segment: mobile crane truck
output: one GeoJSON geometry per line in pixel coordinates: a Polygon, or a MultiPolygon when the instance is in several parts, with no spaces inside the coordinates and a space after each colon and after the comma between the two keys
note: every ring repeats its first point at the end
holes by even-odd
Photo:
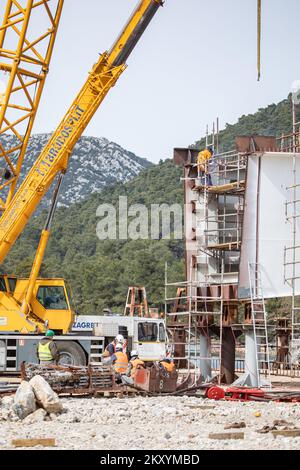
{"type": "MultiPolygon", "coordinates": [[[[91,361],[98,361],[110,336],[94,336],[91,331],[71,332],[74,321],[74,309],[68,286],[64,279],[40,279],[39,274],[50,233],[51,225],[63,176],[67,169],[73,148],[108,93],[126,68],[126,61],[154,16],[164,2],[163,0],[141,0],[126,25],[110,50],[102,54],[90,73],[82,88],[46,146],[31,168],[26,177],[17,190],[17,181],[42,91],[64,0],[58,0],[58,7],[50,40],[46,64],[42,64],[43,78],[39,83],[40,88],[36,103],[32,103],[31,119],[25,138],[20,137],[21,145],[13,151],[19,151],[18,164],[14,167],[10,160],[11,150],[6,153],[0,140],[0,147],[11,170],[11,182],[8,177],[7,185],[11,184],[6,201],[3,205],[0,221],[0,264],[12,248],[38,205],[57,177],[57,183],[46,224],[41,236],[29,278],[25,279],[4,275],[0,276],[0,371],[18,371],[23,361],[36,362],[36,346],[44,332],[49,328],[55,331],[61,364],[84,365],[91,361]]],[[[0,69],[10,73],[10,78],[5,97],[0,107],[0,124],[9,123],[4,114],[10,108],[9,99],[14,90],[14,76],[25,74],[33,80],[40,78],[36,75],[17,68],[21,60],[29,61],[27,50],[35,47],[26,40],[26,20],[28,25],[31,10],[46,2],[34,2],[29,0],[24,15],[24,35],[19,37],[27,47],[19,48],[19,59],[11,67],[0,63],[0,69]]],[[[156,337],[152,337],[151,353],[147,352],[146,340],[133,338],[144,350],[143,356],[148,360],[155,360],[161,355],[163,338],[161,325],[164,320],[154,319],[147,320],[140,318],[134,322],[156,323],[156,337]],[[152,348],[157,343],[157,350],[152,348]]],[[[15,24],[16,13],[10,13],[12,1],[8,0],[4,21],[4,25],[15,24]]],[[[3,51],[4,27],[0,31],[0,45],[3,51]]],[[[7,130],[13,130],[11,126],[6,125],[0,132],[0,136],[7,130]]],[[[134,325],[132,335],[137,336],[138,327],[134,325]]],[[[120,317],[119,324],[124,323],[120,317]]]]}

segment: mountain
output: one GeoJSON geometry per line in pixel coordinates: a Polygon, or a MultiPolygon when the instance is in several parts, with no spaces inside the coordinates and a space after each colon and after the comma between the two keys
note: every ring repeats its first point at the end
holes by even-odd
{"type": "MultiPolygon", "coordinates": [[[[50,239],[41,273],[44,277],[51,276],[63,276],[70,284],[78,312],[88,314],[101,313],[104,307],[109,307],[122,311],[129,285],[145,285],[151,301],[155,304],[162,304],[164,297],[164,277],[165,261],[169,266],[170,278],[174,280],[184,277],[184,249],[182,240],[136,240],[99,240],[96,233],[97,224],[101,220],[97,214],[98,207],[103,203],[118,208],[119,196],[128,197],[128,207],[134,204],[144,204],[149,210],[152,204],[183,204],[183,188],[180,179],[181,169],[174,166],[170,159],[142,171],[135,179],[125,184],[119,183],[107,188],[100,193],[91,195],[84,201],[70,206],[57,209],[50,239]]],[[[19,275],[28,275],[44,222],[46,211],[32,220],[2,266],[2,271],[19,275]]]]}
{"type": "MultiPolygon", "coordinates": [[[[78,203],[59,208],[56,213],[53,228],[41,274],[45,276],[62,276],[70,282],[78,313],[101,313],[104,307],[109,307],[121,312],[124,306],[128,285],[145,285],[152,305],[163,307],[164,295],[164,279],[165,263],[167,262],[170,282],[184,280],[184,240],[165,239],[153,240],[146,239],[130,240],[98,240],[96,233],[97,224],[100,220],[96,213],[100,204],[111,204],[117,208],[120,196],[127,196],[129,204],[143,204],[149,209],[152,204],[183,204],[182,168],[175,167],[170,159],[142,170],[135,178],[125,184],[121,182],[106,187],[105,191],[93,194],[78,203]]],[[[221,145],[224,150],[233,147],[235,136],[241,134],[264,133],[280,135],[282,131],[291,132],[291,102],[289,98],[276,105],[272,105],[260,110],[255,114],[241,117],[236,124],[226,126],[220,135],[221,145]]],[[[32,220],[2,266],[2,271],[24,276],[29,273],[45,217],[45,212],[32,220]]],[[[197,141],[197,145],[204,146],[202,139],[197,141]]]]}
{"type": "MultiPolygon", "coordinates": [[[[60,193],[58,206],[67,206],[82,201],[91,194],[101,191],[104,187],[117,183],[126,183],[139,174],[141,170],[152,165],[150,162],[137,156],[133,153],[124,149],[119,145],[104,138],[88,137],[82,137],[75,146],[63,184],[60,193]]],[[[21,173],[21,181],[23,179],[49,140],[52,134],[36,134],[31,137],[21,173]]],[[[16,138],[10,135],[5,135],[0,138],[2,143],[11,147],[16,143],[16,138]]],[[[51,190],[48,194],[40,206],[45,207],[47,202],[51,196],[51,190]]]]}
{"type": "MultiPolygon", "coordinates": [[[[234,149],[235,145],[235,137],[239,135],[254,135],[256,134],[280,137],[282,133],[287,134],[292,131],[292,95],[289,95],[287,99],[283,100],[277,104],[272,104],[264,108],[259,109],[256,113],[241,116],[236,124],[226,124],[224,129],[220,131],[219,141],[220,145],[220,152],[225,152],[234,149]]],[[[205,138],[196,141],[193,147],[200,148],[205,147],[205,138]]],[[[297,115],[297,121],[300,121],[300,110],[298,106],[297,115]]]]}

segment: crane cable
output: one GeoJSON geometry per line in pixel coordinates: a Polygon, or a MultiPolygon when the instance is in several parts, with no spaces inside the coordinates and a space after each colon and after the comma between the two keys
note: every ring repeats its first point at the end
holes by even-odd
{"type": "Polygon", "coordinates": [[[258,0],[257,7],[257,63],[258,79],[256,80],[260,81],[261,73],[261,30],[262,10],[262,0],[258,0]]]}

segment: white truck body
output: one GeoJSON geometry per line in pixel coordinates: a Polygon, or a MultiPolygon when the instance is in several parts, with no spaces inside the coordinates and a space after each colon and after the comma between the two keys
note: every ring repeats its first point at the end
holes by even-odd
{"type": "Polygon", "coordinates": [[[147,361],[155,361],[166,355],[166,332],[165,323],[163,319],[139,317],[132,317],[120,315],[88,316],[81,315],[76,317],[72,328],[72,332],[93,334],[97,336],[102,336],[106,339],[106,343],[111,341],[119,332],[119,327],[126,327],[128,332],[128,337],[131,348],[137,350],[141,359],[147,361]]]}

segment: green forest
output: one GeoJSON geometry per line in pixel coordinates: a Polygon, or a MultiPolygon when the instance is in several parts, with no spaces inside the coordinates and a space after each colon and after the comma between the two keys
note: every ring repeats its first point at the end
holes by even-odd
{"type": "MultiPolygon", "coordinates": [[[[146,285],[150,305],[162,306],[164,299],[165,262],[168,263],[169,280],[175,281],[184,280],[184,244],[182,240],[154,240],[110,240],[100,241],[96,235],[96,229],[99,219],[96,215],[98,205],[106,203],[118,206],[119,196],[127,196],[129,204],[143,204],[150,208],[151,204],[183,204],[183,183],[180,179],[183,170],[174,166],[172,160],[168,159],[146,169],[133,180],[125,184],[116,184],[88,197],[84,202],[76,204],[68,208],[57,208],[51,236],[41,273],[42,277],[64,277],[68,282],[72,290],[77,312],[83,314],[101,314],[103,309],[108,307],[117,312],[123,312],[128,286],[133,285],[146,285]]],[[[223,151],[234,148],[234,140],[237,135],[254,134],[279,135],[283,132],[291,132],[291,97],[277,104],[273,104],[252,115],[242,116],[236,124],[227,124],[220,134],[220,146],[223,151]]],[[[2,266],[2,272],[25,277],[29,274],[36,249],[46,216],[46,211],[35,217],[31,221],[2,266]]],[[[202,139],[196,141],[194,146],[202,148],[206,142],[202,139]]]]}

